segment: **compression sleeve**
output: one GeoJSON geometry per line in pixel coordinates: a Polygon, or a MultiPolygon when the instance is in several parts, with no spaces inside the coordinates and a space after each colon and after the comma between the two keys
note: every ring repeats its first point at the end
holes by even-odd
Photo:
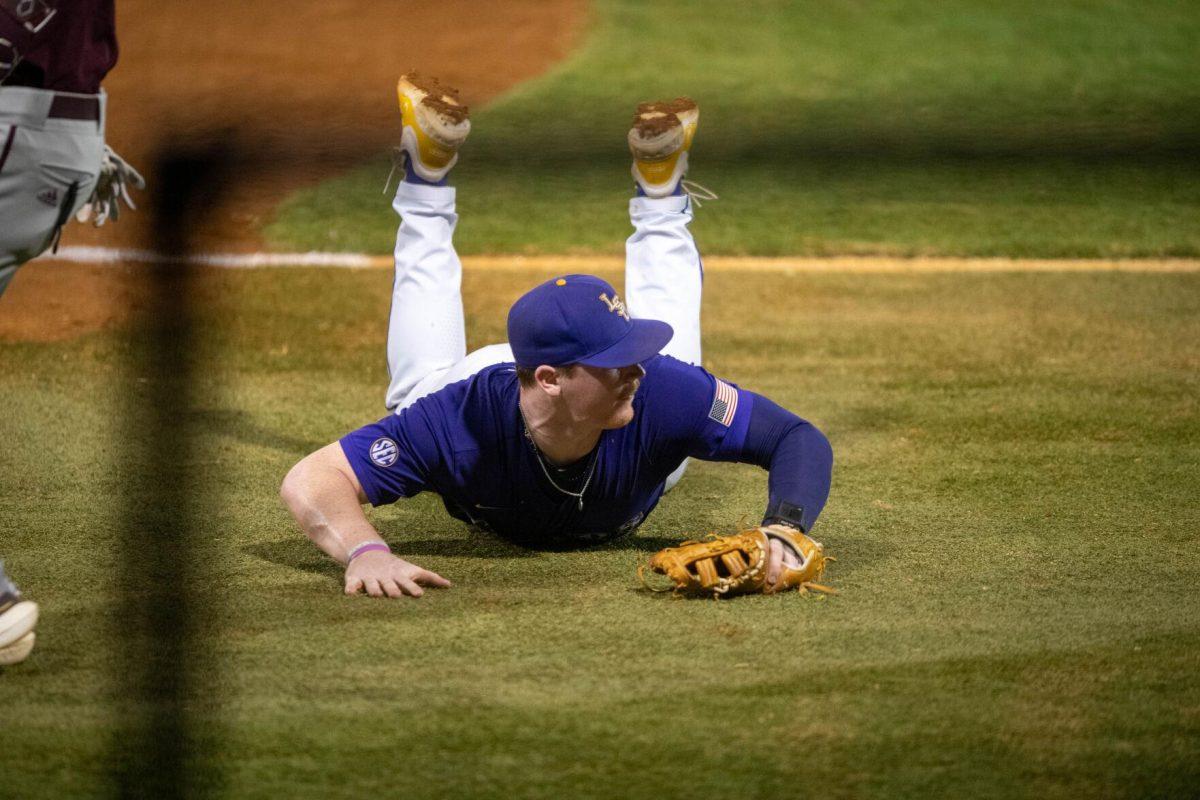
{"type": "Polygon", "coordinates": [[[745,439],[737,460],[758,465],[769,470],[769,500],[764,523],[780,522],[793,525],[806,532],[811,529],[827,500],[830,488],[833,457],[828,439],[813,425],[761,395],[750,393],[754,396],[745,439]]]}

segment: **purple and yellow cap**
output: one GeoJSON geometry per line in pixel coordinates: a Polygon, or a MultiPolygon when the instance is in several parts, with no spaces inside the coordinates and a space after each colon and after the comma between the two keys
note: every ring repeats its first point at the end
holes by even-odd
{"type": "Polygon", "coordinates": [[[630,318],[625,306],[612,285],[595,275],[571,274],[552,279],[532,289],[516,301],[510,310],[507,325],[509,340],[517,366],[533,368],[540,365],[561,366],[577,363],[597,367],[616,368],[641,363],[655,356],[672,339],[673,331],[670,325],[662,321],[630,318]]]}

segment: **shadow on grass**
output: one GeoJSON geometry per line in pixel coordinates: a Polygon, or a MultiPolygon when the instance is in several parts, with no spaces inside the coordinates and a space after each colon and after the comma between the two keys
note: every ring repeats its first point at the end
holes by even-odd
{"type": "Polygon", "coordinates": [[[841,577],[854,574],[856,571],[890,559],[898,546],[890,540],[875,537],[838,535],[835,541],[826,540],[818,535],[818,541],[823,541],[826,553],[838,559],[827,569],[826,579],[834,581],[841,577]]]}
{"type": "MultiPolygon", "coordinates": [[[[1009,131],[990,128],[922,128],[918,130],[881,129],[860,120],[820,130],[779,126],[746,136],[744,130],[722,128],[706,132],[702,143],[705,162],[723,162],[730,168],[775,164],[782,160],[824,164],[847,160],[883,165],[1051,163],[1074,164],[1174,164],[1194,169],[1200,149],[1197,145],[1200,119],[1193,115],[1172,129],[1147,133],[1124,125],[1067,127],[1048,125],[1034,131],[1009,131]]],[[[565,165],[600,164],[625,158],[623,151],[614,149],[609,136],[580,136],[567,129],[539,139],[534,153],[520,131],[502,130],[473,142],[472,161],[463,172],[486,168],[522,167],[558,171],[565,165]]]]}
{"type": "Polygon", "coordinates": [[[249,545],[241,548],[243,552],[277,565],[333,579],[340,583],[342,579],[343,569],[341,565],[329,558],[301,535],[271,542],[249,545]]]}
{"type": "Polygon", "coordinates": [[[272,449],[299,457],[312,452],[327,444],[327,442],[303,439],[266,426],[256,420],[250,412],[237,409],[196,409],[189,413],[190,420],[198,430],[226,435],[245,443],[272,449]]]}
{"type": "MultiPolygon", "coordinates": [[[[618,552],[622,551],[651,552],[678,544],[680,540],[658,537],[629,537],[588,547],[567,548],[550,546],[538,548],[522,546],[493,535],[481,532],[471,532],[464,538],[398,540],[391,543],[399,556],[417,558],[426,557],[515,559],[535,557],[539,552],[561,552],[573,549],[582,552],[618,552]]],[[[299,534],[270,542],[248,545],[242,548],[243,552],[277,565],[341,581],[343,568],[299,534]]]]}
{"type": "MultiPolygon", "coordinates": [[[[431,556],[454,558],[527,558],[536,555],[535,551],[512,544],[501,539],[480,534],[471,538],[398,540],[391,543],[398,556],[417,558],[431,556]]],[[[293,537],[242,547],[243,552],[278,565],[341,581],[343,567],[323,553],[298,533],[293,537]]]]}

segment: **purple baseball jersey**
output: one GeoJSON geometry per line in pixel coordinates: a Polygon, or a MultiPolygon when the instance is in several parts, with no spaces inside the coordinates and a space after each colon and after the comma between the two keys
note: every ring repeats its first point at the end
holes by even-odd
{"type": "MultiPolygon", "coordinates": [[[[633,531],[660,500],[666,479],[686,457],[726,461],[740,460],[754,395],[670,356],[658,356],[645,363],[646,374],[633,401],[634,419],[623,428],[604,431],[594,452],[595,464],[581,501],[551,484],[524,429],[518,406],[519,386],[513,363],[491,365],[466,380],[448,386],[421,399],[402,411],[348,434],[339,441],[371,504],[377,506],[426,491],[438,493],[453,516],[524,544],[557,546],[601,541],[633,531]]],[[[585,470],[570,489],[577,492],[588,477],[589,455],[580,464],[585,470]]]]}

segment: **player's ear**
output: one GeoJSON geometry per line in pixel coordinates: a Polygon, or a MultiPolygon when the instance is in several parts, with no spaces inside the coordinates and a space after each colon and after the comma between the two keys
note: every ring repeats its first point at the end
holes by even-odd
{"type": "Polygon", "coordinates": [[[535,381],[540,388],[550,396],[557,396],[561,393],[560,372],[557,368],[546,365],[540,365],[535,369],[534,374],[535,381]]]}

